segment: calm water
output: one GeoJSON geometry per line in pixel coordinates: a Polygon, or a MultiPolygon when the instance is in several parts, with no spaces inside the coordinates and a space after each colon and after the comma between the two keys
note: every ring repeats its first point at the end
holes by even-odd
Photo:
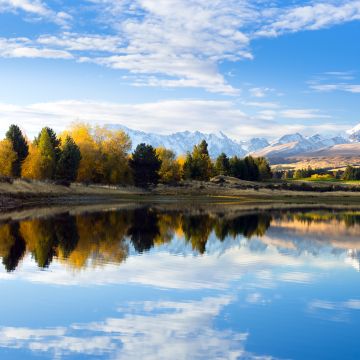
{"type": "Polygon", "coordinates": [[[359,335],[360,331],[360,211],[287,211],[252,213],[189,211],[164,211],[151,207],[79,214],[63,213],[55,216],[0,223],[0,255],[2,262],[0,276],[0,359],[260,359],[360,359],[359,335]]]}

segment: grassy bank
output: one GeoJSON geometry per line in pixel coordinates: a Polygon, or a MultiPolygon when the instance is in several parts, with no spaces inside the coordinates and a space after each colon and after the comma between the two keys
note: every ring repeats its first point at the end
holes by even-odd
{"type": "Polygon", "coordinates": [[[326,184],[319,183],[307,185],[294,186],[294,183],[274,182],[261,183],[244,181],[232,178],[222,177],[217,177],[208,182],[184,182],[175,186],[159,185],[154,188],[146,190],[133,187],[112,187],[91,185],[73,184],[69,187],[57,185],[45,182],[31,182],[20,180],[16,180],[11,183],[0,182],[0,207],[1,211],[40,206],[65,205],[82,205],[138,202],[167,203],[185,204],[214,203],[237,204],[249,206],[255,205],[264,206],[276,206],[276,204],[353,205],[360,205],[360,187],[355,187],[351,185],[343,184],[335,188],[326,184]]]}

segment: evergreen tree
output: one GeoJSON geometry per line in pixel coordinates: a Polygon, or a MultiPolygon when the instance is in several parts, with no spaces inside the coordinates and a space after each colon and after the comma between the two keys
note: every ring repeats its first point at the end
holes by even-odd
{"type": "Polygon", "coordinates": [[[237,178],[245,180],[249,179],[248,178],[248,170],[244,160],[239,158],[236,156],[235,156],[230,159],[230,175],[237,178]]]}
{"type": "Polygon", "coordinates": [[[137,147],[132,155],[132,157],[129,162],[131,168],[133,172],[134,180],[135,185],[141,187],[146,187],[152,184],[157,185],[159,178],[159,172],[161,165],[161,161],[156,154],[155,150],[152,146],[141,143],[137,147]]]}
{"type": "MultiPolygon", "coordinates": [[[[55,153],[55,158],[56,162],[60,159],[61,153],[61,141],[57,136],[54,130],[48,127],[44,127],[43,130],[47,131],[48,134],[55,153]]],[[[39,145],[40,138],[41,132],[34,140],[34,144],[37,145],[39,145]]]]}
{"type": "Polygon", "coordinates": [[[185,161],[183,167],[183,177],[186,179],[192,179],[193,175],[193,159],[191,153],[188,152],[186,156],[185,161]]]}
{"type": "Polygon", "coordinates": [[[46,128],[43,128],[39,136],[38,145],[41,157],[41,167],[42,179],[51,179],[54,177],[56,168],[56,157],[54,148],[49,134],[46,128]]]}
{"type": "Polygon", "coordinates": [[[259,172],[259,178],[260,180],[264,180],[271,179],[273,174],[272,173],[270,165],[266,158],[262,157],[258,157],[260,158],[255,158],[255,163],[257,164],[259,172]]]}
{"type": "Polygon", "coordinates": [[[259,175],[260,177],[259,170],[254,158],[250,156],[246,156],[244,160],[246,168],[247,168],[247,179],[245,179],[251,181],[255,181],[259,180],[259,175]]]}
{"type": "Polygon", "coordinates": [[[230,163],[229,159],[225,153],[221,153],[216,160],[215,165],[215,171],[217,175],[223,175],[227,176],[230,175],[230,163]]]}
{"type": "Polygon", "coordinates": [[[70,182],[72,182],[76,180],[79,167],[81,159],[81,155],[79,147],[77,146],[72,138],[68,136],[65,141],[60,157],[57,164],[56,171],[56,179],[63,180],[70,182]]]}
{"type": "Polygon", "coordinates": [[[356,168],[348,165],[343,175],[343,180],[351,181],[352,180],[360,180],[360,168],[356,168]]]}
{"type": "Polygon", "coordinates": [[[186,169],[189,174],[191,179],[203,181],[208,181],[211,176],[212,176],[213,172],[213,168],[211,160],[209,155],[207,142],[204,140],[198,145],[194,146],[193,152],[190,157],[188,156],[184,166],[186,165],[188,168],[186,169]]]}
{"type": "Polygon", "coordinates": [[[6,134],[6,138],[12,142],[13,149],[17,155],[17,159],[13,162],[12,169],[12,176],[16,177],[20,177],[21,173],[22,162],[25,160],[28,155],[29,151],[29,147],[25,138],[20,129],[17,125],[11,125],[9,129],[6,134]]]}

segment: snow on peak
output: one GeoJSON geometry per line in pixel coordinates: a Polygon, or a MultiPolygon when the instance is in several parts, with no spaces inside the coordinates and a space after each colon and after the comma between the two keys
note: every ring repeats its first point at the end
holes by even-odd
{"type": "Polygon", "coordinates": [[[353,128],[347,131],[348,134],[351,135],[355,134],[360,133],[360,123],[353,128]]]}

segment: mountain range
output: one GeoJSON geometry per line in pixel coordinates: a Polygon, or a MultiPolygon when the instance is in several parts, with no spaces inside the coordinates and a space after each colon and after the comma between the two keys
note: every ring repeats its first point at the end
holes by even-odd
{"type": "Polygon", "coordinates": [[[249,154],[256,156],[265,156],[274,164],[289,163],[298,162],[307,159],[341,156],[344,161],[349,157],[360,160],[360,124],[347,132],[345,136],[328,137],[318,134],[306,137],[298,133],[285,135],[271,142],[264,138],[254,138],[244,141],[238,141],[230,138],[222,132],[218,134],[208,134],[197,131],[193,132],[187,131],[174,133],[169,135],[165,135],[145,132],[131,129],[125,126],[120,125],[107,125],[107,128],[114,130],[123,130],[131,137],[133,150],[139,143],[146,143],[156,147],[162,146],[171,149],[178,155],[186,154],[187,152],[192,150],[194,145],[205,139],[208,144],[209,153],[213,159],[223,152],[230,156],[237,156],[242,157],[249,154]]]}

